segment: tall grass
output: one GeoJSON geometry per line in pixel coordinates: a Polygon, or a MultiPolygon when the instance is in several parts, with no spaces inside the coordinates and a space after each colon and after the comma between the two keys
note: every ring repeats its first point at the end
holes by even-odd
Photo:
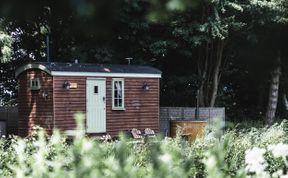
{"type": "Polygon", "coordinates": [[[233,129],[226,131],[221,137],[217,136],[217,132],[207,133],[206,137],[200,138],[192,143],[186,141],[178,137],[174,139],[168,138],[163,139],[158,137],[145,140],[144,144],[132,142],[122,135],[118,141],[110,142],[100,142],[93,138],[86,137],[81,123],[83,123],[83,115],[77,115],[78,125],[77,134],[72,142],[68,144],[65,137],[58,131],[54,131],[53,135],[49,136],[45,134],[44,130],[38,129],[30,138],[24,138],[14,137],[10,139],[0,139],[0,177],[33,177],[37,178],[44,177],[84,177],[117,177],[158,178],[169,177],[173,178],[192,177],[215,177],[219,178],[223,177],[245,177],[249,176],[260,177],[264,175],[270,177],[274,176],[278,177],[283,176],[288,167],[285,162],[287,157],[284,156],[280,157],[275,156],[272,148],[278,148],[277,143],[283,143],[281,149],[287,142],[287,122],[284,121],[280,124],[276,124],[269,128],[233,129]],[[249,162],[249,154],[255,147],[259,149],[263,149],[263,162],[249,162]],[[253,171],[250,166],[257,163],[260,171],[262,163],[265,169],[261,170],[263,174],[253,171]]]}

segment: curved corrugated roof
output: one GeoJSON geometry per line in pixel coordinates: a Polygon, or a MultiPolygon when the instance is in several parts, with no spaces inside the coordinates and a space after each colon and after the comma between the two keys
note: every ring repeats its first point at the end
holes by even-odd
{"type": "Polygon", "coordinates": [[[55,63],[40,62],[36,63],[33,63],[27,64],[21,67],[16,70],[16,77],[21,73],[29,69],[38,69],[43,70],[52,75],[62,75],[66,76],[73,75],[87,76],[91,75],[95,75],[99,74],[99,75],[103,76],[111,74],[115,74],[119,75],[123,74],[127,75],[131,75],[135,74],[135,76],[137,76],[143,74],[148,74],[147,76],[153,75],[155,77],[160,78],[161,76],[161,71],[153,67],[141,65],[133,65],[111,64],[95,64],[77,63],[79,64],[73,63],[55,63]]]}

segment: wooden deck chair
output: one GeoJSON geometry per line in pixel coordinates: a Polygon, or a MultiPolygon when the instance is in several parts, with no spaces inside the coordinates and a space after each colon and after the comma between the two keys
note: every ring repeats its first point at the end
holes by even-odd
{"type": "Polygon", "coordinates": [[[134,127],[131,131],[131,133],[133,137],[133,138],[137,139],[141,139],[142,138],[141,131],[135,128],[134,127]]]}
{"type": "Polygon", "coordinates": [[[145,136],[154,137],[155,137],[155,133],[154,130],[153,130],[149,128],[145,128],[144,132],[145,136]]]}
{"type": "Polygon", "coordinates": [[[107,135],[103,135],[101,138],[102,141],[111,141],[112,139],[110,134],[105,134],[107,135]]]}

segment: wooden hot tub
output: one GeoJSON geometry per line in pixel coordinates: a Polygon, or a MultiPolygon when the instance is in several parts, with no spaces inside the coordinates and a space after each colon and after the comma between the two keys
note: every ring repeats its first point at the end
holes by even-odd
{"type": "Polygon", "coordinates": [[[176,133],[178,128],[181,129],[182,133],[180,134],[184,137],[187,137],[188,140],[193,141],[198,137],[203,135],[205,130],[205,126],[207,125],[207,121],[200,121],[182,120],[171,120],[170,123],[170,136],[172,137],[176,137],[176,133]]]}

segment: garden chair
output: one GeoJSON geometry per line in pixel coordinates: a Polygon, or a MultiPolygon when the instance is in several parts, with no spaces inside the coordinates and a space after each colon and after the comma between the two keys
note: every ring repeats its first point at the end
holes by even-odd
{"type": "Polygon", "coordinates": [[[112,138],[110,134],[105,134],[107,135],[103,135],[101,138],[102,141],[108,141],[106,142],[111,141],[112,141],[112,138]]]}
{"type": "Polygon", "coordinates": [[[155,133],[154,130],[153,130],[149,128],[145,128],[144,133],[145,136],[151,137],[155,137],[155,133]]]}
{"type": "Polygon", "coordinates": [[[141,131],[135,128],[134,127],[131,131],[131,133],[134,139],[139,139],[143,138],[141,134],[141,131]]]}

